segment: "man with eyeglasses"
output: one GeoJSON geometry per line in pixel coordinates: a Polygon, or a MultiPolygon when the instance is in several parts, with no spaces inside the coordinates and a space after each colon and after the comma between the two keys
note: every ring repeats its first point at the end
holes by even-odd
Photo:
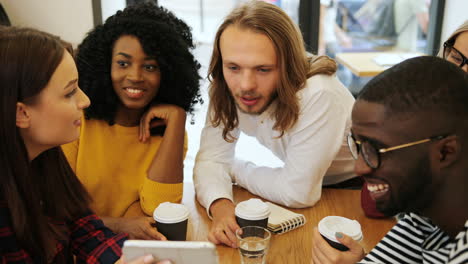
{"type": "Polygon", "coordinates": [[[363,177],[367,183],[372,198],[376,201],[377,209],[389,217],[401,213],[397,223],[369,254],[365,255],[361,246],[343,233],[336,233],[336,238],[350,250],[343,252],[330,247],[315,229],[313,236],[312,263],[418,263],[468,263],[468,85],[468,75],[453,64],[436,57],[418,57],[403,62],[387,70],[369,82],[362,91],[353,107],[351,133],[348,138],[349,147],[356,161],[355,172],[363,177]]]}

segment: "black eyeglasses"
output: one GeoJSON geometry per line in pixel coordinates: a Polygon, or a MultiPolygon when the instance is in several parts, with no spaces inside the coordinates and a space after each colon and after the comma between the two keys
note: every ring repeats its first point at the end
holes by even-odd
{"type": "Polygon", "coordinates": [[[403,144],[387,148],[383,148],[379,149],[374,146],[368,141],[361,141],[355,140],[353,135],[350,133],[348,136],[347,141],[349,148],[354,159],[357,160],[361,151],[365,162],[371,169],[376,169],[380,166],[381,154],[387,153],[392,151],[409,147],[428,142],[442,139],[448,136],[446,135],[436,136],[424,139],[403,144]]]}
{"type": "Polygon", "coordinates": [[[444,59],[445,59],[459,66],[459,67],[463,67],[464,65],[468,64],[468,59],[458,50],[451,44],[447,42],[445,42],[444,45],[444,50],[443,55],[444,59]]]}

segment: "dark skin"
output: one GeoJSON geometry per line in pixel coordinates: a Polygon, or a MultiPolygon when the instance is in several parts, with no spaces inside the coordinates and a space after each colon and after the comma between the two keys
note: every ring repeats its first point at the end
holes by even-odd
{"type": "MultiPolygon", "coordinates": [[[[373,169],[368,166],[361,155],[356,162],[355,167],[356,174],[363,176],[366,181],[379,180],[389,185],[389,194],[380,201],[382,206],[394,205],[403,212],[411,211],[429,218],[438,226],[453,238],[463,229],[468,216],[466,188],[468,181],[466,174],[468,167],[468,151],[463,151],[466,144],[462,135],[467,134],[466,130],[457,122],[437,111],[432,111],[412,113],[407,115],[386,113],[384,105],[358,100],[354,106],[352,114],[352,133],[359,140],[371,140],[377,144],[380,149],[426,138],[431,136],[449,134],[443,139],[387,153],[381,155],[381,164],[379,168],[373,169]],[[406,191],[416,193],[410,200],[405,200],[404,188],[417,180],[415,177],[431,177],[431,183],[421,189],[411,189],[406,191]],[[421,163],[428,167],[423,174],[418,173],[418,167],[421,163]]],[[[312,263],[354,263],[363,258],[362,246],[345,235],[343,239],[338,239],[352,250],[345,252],[337,251],[331,247],[318,235],[314,235],[313,259],[312,263]]]]}
{"type": "MultiPolygon", "coordinates": [[[[430,165],[435,187],[431,203],[423,207],[416,205],[411,205],[408,209],[430,219],[452,237],[456,236],[463,228],[468,215],[466,204],[468,204],[468,198],[465,187],[468,181],[466,176],[468,152],[463,153],[461,138],[455,135],[451,135],[441,140],[400,151],[391,157],[382,157],[382,165],[386,160],[394,159],[401,163],[425,150],[429,152],[430,165]]],[[[353,110],[353,122],[352,131],[356,134],[367,134],[389,146],[403,143],[434,135],[450,133],[459,134],[463,133],[459,128],[457,132],[451,120],[436,112],[427,112],[408,115],[412,117],[401,116],[389,119],[383,106],[363,101],[358,101],[353,110]],[[374,111],[380,115],[375,119],[367,119],[362,117],[366,111],[374,111]],[[373,120],[373,124],[368,122],[373,120]]],[[[355,168],[359,174],[366,173],[370,168],[355,168]]],[[[355,167],[362,166],[359,162],[355,167]]]]}
{"type": "MultiPolygon", "coordinates": [[[[183,183],[183,151],[186,115],[185,110],[176,105],[162,104],[153,105],[146,109],[151,100],[156,96],[160,88],[161,75],[157,61],[154,57],[146,55],[138,38],[130,35],[123,35],[116,41],[112,51],[111,77],[113,82],[114,90],[119,98],[120,102],[115,118],[116,123],[123,126],[139,126],[139,141],[145,144],[150,137],[150,128],[163,125],[167,127],[165,135],[155,156],[147,172],[147,178],[153,181],[161,183],[183,183]],[[133,93],[129,92],[129,88],[133,93]]],[[[160,233],[153,227],[154,219],[150,216],[128,218],[116,217],[102,217],[105,224],[116,232],[123,232],[128,233],[131,239],[166,240],[165,236],[160,233]]],[[[130,208],[140,205],[136,203],[130,208]]]]}

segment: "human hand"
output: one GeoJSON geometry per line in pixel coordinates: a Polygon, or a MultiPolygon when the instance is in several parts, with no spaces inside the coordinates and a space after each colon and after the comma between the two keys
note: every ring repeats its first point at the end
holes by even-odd
{"type": "Polygon", "coordinates": [[[125,257],[124,256],[116,262],[114,263],[117,264],[171,264],[172,262],[168,260],[155,261],[154,257],[151,255],[147,255],[138,258],[132,261],[128,262],[125,261],[125,257]]]}
{"type": "Polygon", "coordinates": [[[352,238],[341,233],[337,233],[336,237],[338,241],[350,249],[347,251],[340,251],[330,246],[326,240],[322,237],[318,231],[316,226],[313,231],[312,252],[312,262],[310,262],[314,264],[343,263],[355,263],[359,261],[364,258],[365,254],[363,249],[359,243],[352,239],[352,238]],[[343,237],[338,237],[341,235],[343,237]]]}
{"type": "Polygon", "coordinates": [[[157,231],[156,227],[154,227],[155,222],[152,217],[134,217],[130,218],[120,218],[118,225],[118,231],[123,232],[128,234],[130,239],[158,240],[167,240],[167,238],[163,235],[157,231]]]}
{"type": "Polygon", "coordinates": [[[324,45],[323,47],[319,47],[318,50],[317,55],[322,56],[322,55],[326,55],[326,48],[324,45]]]}
{"type": "Polygon", "coordinates": [[[339,40],[341,46],[345,48],[352,48],[352,38],[350,38],[346,33],[342,33],[344,34],[340,35],[339,40]]]}
{"type": "Polygon", "coordinates": [[[236,230],[240,228],[236,221],[235,216],[235,206],[230,200],[226,199],[219,199],[212,203],[210,207],[210,211],[213,217],[213,219],[209,233],[208,238],[212,243],[218,244],[222,243],[228,246],[235,248],[237,247],[237,239],[235,234],[236,230]]]}
{"type": "Polygon", "coordinates": [[[149,108],[143,115],[140,120],[139,138],[140,142],[146,142],[150,136],[150,129],[159,126],[169,125],[172,123],[179,125],[184,128],[185,124],[186,115],[185,110],[180,107],[175,105],[165,104],[159,104],[149,108]]]}

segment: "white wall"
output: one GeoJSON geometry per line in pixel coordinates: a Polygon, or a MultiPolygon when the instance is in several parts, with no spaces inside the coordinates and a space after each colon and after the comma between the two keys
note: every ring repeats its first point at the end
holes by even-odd
{"type": "Polygon", "coordinates": [[[159,0],[158,3],[162,6],[173,12],[178,17],[187,23],[192,29],[192,35],[196,41],[206,43],[212,43],[218,26],[220,25],[224,18],[239,0],[204,0],[201,8],[199,0],[159,0]],[[203,13],[203,17],[201,17],[201,13],[203,13]]]}
{"type": "Polygon", "coordinates": [[[101,2],[102,18],[103,22],[110,16],[114,14],[119,10],[121,10],[125,8],[126,6],[126,0],[101,0],[101,2]]]}
{"type": "Polygon", "coordinates": [[[468,12],[467,14],[468,6],[468,0],[446,0],[446,3],[444,13],[444,19],[443,23],[442,28],[441,42],[443,43],[464,21],[468,19],[468,12]]]}
{"type": "Polygon", "coordinates": [[[8,15],[12,24],[16,26],[24,26],[36,28],[59,36],[63,39],[70,42],[75,46],[81,42],[87,32],[94,26],[93,21],[92,3],[91,0],[0,0],[8,15]]]}

